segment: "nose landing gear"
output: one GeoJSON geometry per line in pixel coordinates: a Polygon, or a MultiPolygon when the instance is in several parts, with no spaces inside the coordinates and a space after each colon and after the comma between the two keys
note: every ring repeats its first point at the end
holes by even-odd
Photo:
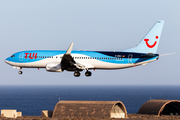
{"type": "Polygon", "coordinates": [[[17,72],[21,75],[23,72],[21,71],[17,72]]]}
{"type": "Polygon", "coordinates": [[[24,72],[22,72],[22,68],[20,68],[20,71],[18,72],[20,75],[24,72]]]}

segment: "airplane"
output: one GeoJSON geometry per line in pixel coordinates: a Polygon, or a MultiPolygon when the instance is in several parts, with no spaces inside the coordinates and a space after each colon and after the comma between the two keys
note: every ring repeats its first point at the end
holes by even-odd
{"type": "Polygon", "coordinates": [[[44,68],[49,72],[63,72],[64,70],[69,71],[73,71],[75,77],[79,77],[81,71],[86,70],[85,75],[86,76],[88,77],[92,75],[91,70],[101,69],[106,70],[116,69],[120,69],[138,66],[140,65],[144,65],[151,62],[158,60],[160,54],[156,54],[161,35],[164,23],[164,21],[159,19],[145,36],[139,43],[138,45],[130,49],[125,50],[117,52],[113,51],[80,51],[72,50],[73,46],[73,42],[71,44],[67,50],[68,51],[62,50],[34,50],[22,51],[15,53],[6,59],[5,60],[6,63],[10,65],[14,68],[19,69],[19,74],[22,74],[22,68],[44,68]]]}

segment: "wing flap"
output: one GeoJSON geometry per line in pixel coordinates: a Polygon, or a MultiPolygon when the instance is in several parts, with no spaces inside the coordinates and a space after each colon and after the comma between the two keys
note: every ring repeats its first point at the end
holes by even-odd
{"type": "Polygon", "coordinates": [[[88,70],[89,69],[93,69],[94,67],[94,66],[86,62],[77,63],[77,61],[75,65],[75,66],[81,68],[79,69],[84,69],[88,70]]]}

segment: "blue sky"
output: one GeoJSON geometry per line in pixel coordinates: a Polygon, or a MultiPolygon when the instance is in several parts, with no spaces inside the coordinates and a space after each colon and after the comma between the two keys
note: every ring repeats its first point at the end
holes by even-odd
{"type": "Polygon", "coordinates": [[[179,32],[180,34],[180,13],[179,0],[163,1],[165,0],[138,0],[134,1],[130,0],[89,0],[91,1],[83,0],[68,0],[64,1],[58,0],[40,0],[38,1],[34,0],[28,1],[18,0],[14,1],[8,0],[4,1],[0,0],[0,55],[1,53],[0,61],[1,71],[0,78],[0,85],[180,85],[179,63],[180,57],[179,51],[180,39],[179,32]],[[174,55],[160,57],[158,61],[153,62],[144,66],[139,66],[135,68],[131,68],[118,70],[100,70],[92,71],[92,77],[86,78],[83,71],[82,74],[79,78],[75,78],[72,72],[54,73],[48,72],[44,69],[29,69],[27,68],[23,69],[23,75],[19,75],[17,70],[6,64],[4,60],[11,55],[16,52],[24,50],[51,50],[49,49],[58,50],[66,50],[69,46],[71,42],[74,42],[73,50],[103,50],[118,51],[127,49],[136,46],[137,44],[145,35],[157,20],[165,20],[164,28],[162,32],[161,39],[158,50],[158,54],[177,53],[174,55]]]}

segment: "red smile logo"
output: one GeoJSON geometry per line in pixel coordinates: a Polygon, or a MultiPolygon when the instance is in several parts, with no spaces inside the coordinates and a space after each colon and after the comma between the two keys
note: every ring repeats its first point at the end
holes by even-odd
{"type": "MultiPolygon", "coordinates": [[[[145,39],[143,40],[147,43],[145,44],[150,48],[156,47],[154,46],[158,43],[157,42],[156,40],[153,45],[149,45],[148,40],[149,42],[149,39],[145,39]]],[[[158,39],[158,36],[156,36],[156,39],[158,39]]]]}

